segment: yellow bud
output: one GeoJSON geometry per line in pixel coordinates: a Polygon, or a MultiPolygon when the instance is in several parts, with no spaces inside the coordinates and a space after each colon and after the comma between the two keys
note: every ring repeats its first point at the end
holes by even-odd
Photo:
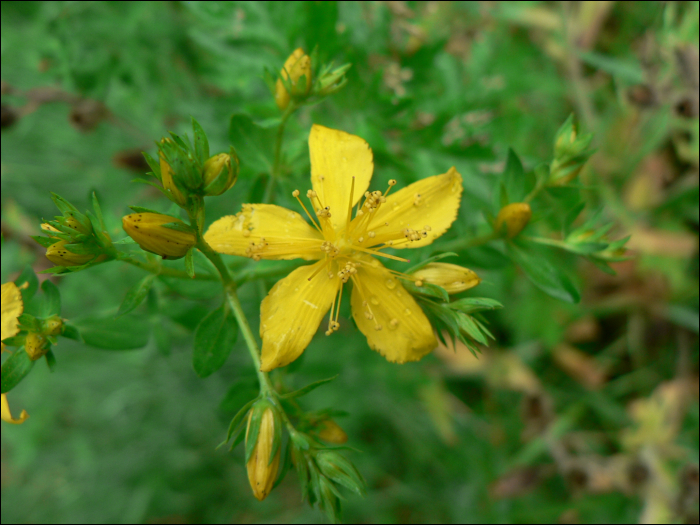
{"type": "Polygon", "coordinates": [[[525,227],[528,223],[532,214],[531,207],[526,203],[513,203],[504,207],[500,210],[496,219],[495,230],[500,233],[505,225],[507,237],[512,239],[519,234],[525,227]]]}
{"type": "Polygon", "coordinates": [[[123,227],[127,234],[133,239],[145,250],[161,256],[165,259],[175,259],[183,257],[191,247],[196,244],[196,237],[194,233],[180,231],[162,226],[169,223],[178,223],[186,226],[184,222],[176,218],[167,215],[154,213],[137,213],[122,217],[123,227]]]}
{"type": "MultiPolygon", "coordinates": [[[[256,498],[260,501],[266,498],[272,489],[277,477],[279,466],[281,448],[278,448],[274,459],[270,460],[275,433],[275,419],[272,410],[268,408],[263,413],[260,427],[255,448],[247,464],[247,470],[250,485],[256,498]]],[[[252,415],[252,411],[250,412],[246,434],[247,441],[252,415]]]]}
{"type": "Polygon", "coordinates": [[[48,342],[45,336],[37,333],[32,332],[27,335],[25,342],[25,350],[31,360],[34,361],[45,355],[49,348],[48,342]]]}
{"type": "Polygon", "coordinates": [[[319,438],[327,442],[335,444],[342,444],[347,443],[348,437],[344,430],[334,421],[329,419],[319,423],[320,430],[318,434],[319,438]]]}
{"type": "MultiPolygon", "coordinates": [[[[161,180],[163,187],[170,196],[171,200],[181,206],[185,205],[187,200],[184,195],[174,183],[172,169],[165,157],[162,151],[159,152],[161,176],[161,180]]],[[[161,140],[161,143],[171,141],[171,139],[166,137],[161,140]]]]}
{"type": "Polygon", "coordinates": [[[221,195],[235,184],[238,174],[238,158],[233,158],[228,154],[222,153],[213,156],[205,162],[203,175],[204,183],[204,194],[208,196],[214,196],[221,195]]]}
{"type": "Polygon", "coordinates": [[[479,284],[481,280],[474,271],[454,264],[436,262],[431,263],[411,274],[420,281],[440,286],[446,290],[449,294],[456,294],[472,288],[479,284]]]}
{"type": "Polygon", "coordinates": [[[49,336],[53,336],[61,334],[63,330],[63,320],[59,316],[55,315],[43,321],[42,334],[49,336]]]}
{"type": "Polygon", "coordinates": [[[47,247],[46,256],[52,263],[58,266],[80,266],[90,261],[95,258],[95,254],[76,254],[69,251],[66,247],[67,241],[61,240],[47,247]]]}
{"type": "Polygon", "coordinates": [[[312,78],[311,61],[309,56],[304,53],[303,49],[298,48],[287,59],[280,73],[282,78],[291,82],[292,86],[292,93],[290,94],[285,87],[284,82],[279,77],[276,83],[276,87],[275,100],[280,110],[285,110],[289,104],[290,100],[290,95],[295,96],[304,95],[308,93],[311,87],[312,78]],[[305,85],[299,85],[299,81],[303,75],[305,78],[305,85]]]}

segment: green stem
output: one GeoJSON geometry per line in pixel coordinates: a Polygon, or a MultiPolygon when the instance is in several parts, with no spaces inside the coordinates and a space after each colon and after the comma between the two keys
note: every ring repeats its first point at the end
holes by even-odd
{"type": "Polygon", "coordinates": [[[193,279],[207,281],[218,281],[219,279],[214,275],[205,274],[197,275],[192,279],[186,272],[172,268],[165,267],[157,263],[147,263],[126,255],[118,255],[117,259],[137,267],[148,272],[163,276],[190,280],[193,279]]]}
{"type": "Polygon", "coordinates": [[[252,359],[257,373],[261,389],[261,393],[265,396],[272,394],[274,391],[268,376],[266,372],[261,371],[261,363],[260,350],[256,339],[246,317],[239,299],[237,295],[237,289],[236,284],[229,272],[220,255],[217,253],[200,237],[197,247],[214,265],[220,273],[226,297],[227,302],[232,311],[246,343],[247,348],[252,359]]]}
{"type": "Polygon", "coordinates": [[[297,108],[297,107],[292,100],[286,109],[282,116],[277,130],[274,151],[274,160],[272,169],[263,200],[264,203],[270,203],[274,194],[274,186],[280,174],[281,156],[282,146],[284,139],[284,130],[287,121],[297,108]]]}

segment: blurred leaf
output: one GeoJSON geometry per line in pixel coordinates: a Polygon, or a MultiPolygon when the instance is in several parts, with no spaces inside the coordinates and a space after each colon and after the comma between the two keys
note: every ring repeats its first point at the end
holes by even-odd
{"type": "Polygon", "coordinates": [[[1,393],[4,394],[11,390],[20,383],[25,376],[30,372],[35,362],[30,360],[23,347],[19,347],[2,365],[1,374],[1,393]]]}
{"type": "Polygon", "coordinates": [[[154,274],[149,274],[140,280],[128,290],[126,295],[119,308],[116,317],[122,316],[130,312],[140,305],[146,297],[152,286],[157,276],[154,274]]]}
{"type": "Polygon", "coordinates": [[[335,374],[335,376],[325,379],[317,381],[295,391],[281,395],[280,397],[283,399],[292,399],[304,396],[317,388],[334,380],[339,376],[335,374]]]}
{"type": "Polygon", "coordinates": [[[48,279],[42,283],[41,287],[44,294],[43,303],[43,317],[48,317],[54,315],[60,315],[61,311],[61,297],[58,288],[48,279]]]}
{"type": "Polygon", "coordinates": [[[195,334],[193,360],[194,369],[198,376],[204,378],[221,368],[229,356],[238,333],[238,325],[224,304],[210,313],[200,322],[195,334]]]}
{"type": "Polygon", "coordinates": [[[101,349],[112,350],[129,350],[141,348],[148,343],[150,332],[150,326],[147,320],[137,316],[123,316],[116,318],[106,318],[94,317],[73,321],[85,344],[101,349]]]}
{"type": "Polygon", "coordinates": [[[229,140],[235,147],[239,155],[242,169],[251,170],[255,173],[263,172],[268,174],[272,168],[271,160],[275,157],[273,152],[276,132],[274,128],[265,128],[254,122],[250,116],[243,114],[236,114],[231,117],[229,127],[229,140]]]}

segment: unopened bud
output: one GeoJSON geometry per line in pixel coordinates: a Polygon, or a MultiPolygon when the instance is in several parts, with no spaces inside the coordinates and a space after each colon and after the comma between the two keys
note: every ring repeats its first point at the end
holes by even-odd
{"type": "Polygon", "coordinates": [[[335,444],[342,444],[347,443],[348,437],[344,430],[334,421],[329,419],[323,421],[319,424],[320,430],[318,433],[319,438],[327,442],[335,444]]]}
{"type": "Polygon", "coordinates": [[[505,225],[506,234],[508,238],[513,238],[521,232],[529,222],[532,214],[531,207],[526,203],[513,203],[504,207],[500,210],[496,219],[495,229],[498,233],[502,233],[505,225]]]}
{"type": "MultiPolygon", "coordinates": [[[[278,473],[280,458],[280,447],[272,459],[273,444],[275,437],[275,418],[272,409],[267,408],[263,413],[255,447],[253,452],[247,463],[247,469],[249,482],[255,497],[261,502],[271,491],[278,473]]],[[[246,431],[246,440],[247,442],[253,412],[251,410],[246,431]]]]}
{"type": "Polygon", "coordinates": [[[44,335],[51,336],[60,335],[63,330],[63,320],[59,316],[55,315],[47,319],[43,320],[42,325],[42,332],[44,335]]]}
{"type": "Polygon", "coordinates": [[[329,449],[322,449],[317,452],[315,459],[318,466],[322,474],[334,482],[339,484],[353,491],[359,495],[363,495],[365,488],[365,483],[362,477],[352,463],[337,451],[329,449]]]}
{"type": "Polygon", "coordinates": [[[305,95],[310,91],[312,80],[312,73],[310,57],[304,53],[303,49],[298,48],[287,59],[280,73],[281,78],[277,78],[276,87],[275,100],[280,110],[285,110],[289,104],[291,96],[298,96],[305,95]],[[292,91],[290,94],[282,79],[288,81],[291,86],[292,91]],[[304,81],[300,80],[304,77],[304,81]]]}
{"type": "MultiPolygon", "coordinates": [[[[164,151],[159,151],[161,178],[162,185],[171,200],[181,206],[185,205],[187,200],[185,196],[175,184],[173,178],[173,172],[171,166],[167,161],[163,152],[164,151]]],[[[161,140],[161,143],[172,142],[172,139],[166,137],[161,140]]]]}
{"type": "Polygon", "coordinates": [[[573,181],[580,173],[586,161],[578,158],[573,158],[573,159],[562,161],[555,159],[550,166],[550,175],[549,184],[553,186],[563,186],[573,181]]]}
{"type": "Polygon", "coordinates": [[[472,288],[479,284],[481,280],[474,271],[454,264],[436,262],[430,263],[412,274],[417,280],[440,286],[446,290],[449,294],[456,294],[472,288]]]}
{"type": "Polygon", "coordinates": [[[239,168],[239,163],[237,157],[224,153],[210,157],[204,164],[203,178],[204,180],[204,195],[211,196],[217,196],[222,194],[231,188],[235,183],[237,179],[239,168]]]}
{"type": "Polygon", "coordinates": [[[25,350],[31,360],[33,361],[37,360],[47,353],[49,346],[48,340],[44,335],[32,332],[27,335],[25,342],[25,350]]]}
{"type": "Polygon", "coordinates": [[[127,234],[139,244],[144,250],[161,256],[165,259],[175,259],[183,257],[196,243],[196,237],[194,232],[176,230],[163,225],[173,223],[181,225],[183,229],[190,229],[184,222],[176,218],[162,214],[144,212],[128,215],[122,218],[123,227],[127,234]]]}
{"type": "Polygon", "coordinates": [[[67,267],[74,266],[80,266],[85,264],[95,258],[95,254],[76,254],[70,251],[66,247],[67,241],[63,240],[60,240],[47,248],[46,257],[57,266],[63,266],[67,267]]]}

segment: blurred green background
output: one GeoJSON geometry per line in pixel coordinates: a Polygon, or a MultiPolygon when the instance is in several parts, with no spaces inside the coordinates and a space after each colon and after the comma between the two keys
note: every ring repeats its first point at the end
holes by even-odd
{"type": "MultiPolygon", "coordinates": [[[[303,399],[309,410],[329,407],[349,413],[337,419],[358,451],[351,456],[370,486],[365,500],[350,496],[344,504],[344,521],[392,523],[532,522],[698,522],[698,2],[2,2],[2,283],[13,279],[27,263],[39,271],[50,265],[29,235],[38,235],[40,220],[56,214],[48,191],[55,191],[83,210],[96,190],[114,238],[122,237],[120,219],[132,204],[168,209],[152,188],[129,181],[147,171],[139,155],[169,130],[187,134],[193,115],[207,132],[213,152],[227,151],[230,114],[247,112],[259,121],[279,115],[262,77],[264,67],[276,72],[294,47],[317,48],[322,59],[353,63],[347,87],[319,105],[302,109],[288,125],[286,173],[277,203],[290,205],[289,191],[308,187],[307,131],[314,122],[362,136],[374,150],[377,189],[392,177],[406,183],[456,167],[464,175],[465,191],[459,219],[446,239],[470,236],[483,221],[495,174],[501,172],[510,146],[529,168],[551,157],[553,135],[570,113],[575,112],[585,132],[594,132],[597,152],[581,175],[585,200],[614,224],[617,237],[631,234],[631,260],[615,264],[617,276],[606,275],[586,261],[564,258],[584,295],[580,305],[562,304],[539,291],[493,246],[460,252],[461,262],[481,275],[480,295],[498,299],[506,308],[487,317],[497,340],[477,361],[465,349],[437,351],[418,364],[388,365],[352,328],[330,342],[318,336],[288,376],[296,387],[339,373],[339,379],[303,399]]],[[[14,412],[26,407],[31,417],[23,426],[2,426],[2,522],[81,523],[324,522],[324,516],[301,502],[294,472],[261,504],[251,496],[240,447],[230,454],[217,448],[233,415],[250,390],[251,366],[240,340],[223,370],[201,381],[191,369],[192,329],[217,302],[215,288],[177,293],[161,286],[159,315],[143,314],[155,334],[142,350],[109,352],[62,339],[55,350],[59,365],[53,374],[42,363],[8,396],[14,412]]],[[[127,289],[141,277],[139,270],[114,263],[56,280],[63,296],[63,316],[72,320],[114,314],[127,289]]],[[[244,167],[235,189],[208,204],[208,220],[239,211],[241,203],[259,199],[264,175],[244,167]]],[[[260,297],[274,282],[244,285],[240,294],[256,326],[260,297]]]]}

